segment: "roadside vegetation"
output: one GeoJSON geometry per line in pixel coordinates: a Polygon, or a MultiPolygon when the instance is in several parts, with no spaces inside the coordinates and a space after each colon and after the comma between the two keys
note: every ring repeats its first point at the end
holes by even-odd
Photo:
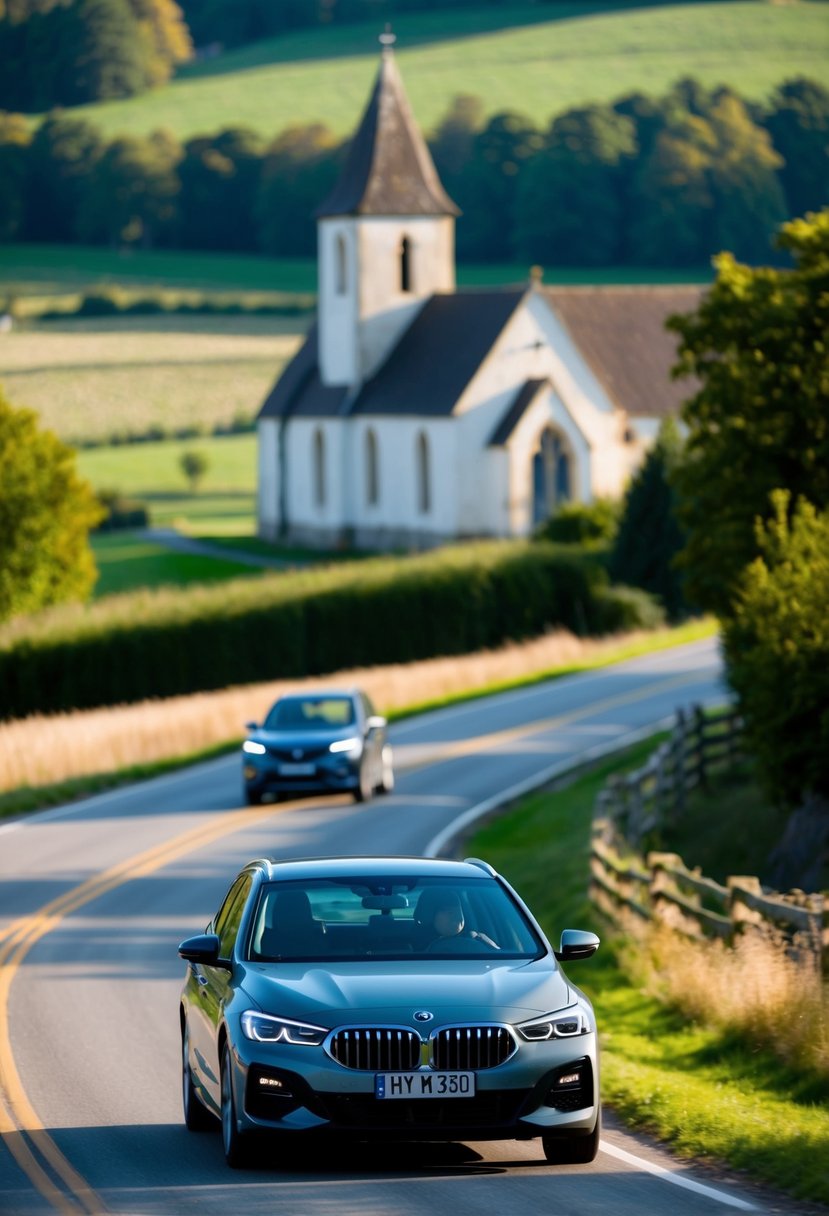
{"type": "MultiPolygon", "coordinates": [[[[725,1162],[800,1198],[829,1203],[829,997],[813,970],[789,960],[783,945],[747,946],[732,956],[716,944],[699,948],[674,935],[656,934],[640,939],[625,938],[603,921],[587,899],[590,823],[597,793],[609,775],[639,767],[653,748],[653,741],[605,763],[561,790],[536,793],[519,807],[487,824],[462,844],[462,853],[483,856],[504,873],[533,907],[554,942],[563,927],[598,928],[604,939],[596,959],[567,969],[595,1004],[602,1040],[602,1096],[626,1122],[656,1135],[682,1156],[725,1162]]],[[[751,831],[750,818],[741,832],[737,824],[729,847],[732,864],[742,862],[740,841],[751,831]]],[[[686,858],[689,865],[698,862],[692,851],[686,858]]]]}
{"type": "MultiPolygon", "coordinates": [[[[0,722],[0,817],[22,813],[143,777],[240,746],[245,721],[260,720],[271,702],[284,691],[296,689],[303,682],[279,680],[184,697],[152,700],[135,705],[48,715],[38,714],[14,721],[0,722]]],[[[331,681],[364,686],[378,706],[392,719],[514,687],[520,687],[712,635],[714,622],[703,621],[681,627],[606,639],[587,639],[559,631],[524,643],[463,656],[332,673],[331,681]]]]}

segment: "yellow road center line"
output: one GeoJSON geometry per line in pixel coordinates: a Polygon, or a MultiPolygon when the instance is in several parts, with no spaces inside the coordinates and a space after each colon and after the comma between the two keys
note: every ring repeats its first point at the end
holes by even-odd
{"type": "Polygon", "coordinates": [[[20,1167],[43,1197],[66,1216],[78,1216],[77,1203],[55,1186],[32,1153],[24,1133],[87,1213],[100,1213],[106,1210],[103,1202],[64,1156],[31,1105],[15,1065],[9,1029],[8,1002],[12,982],[24,958],[35,943],[58,926],[63,918],[128,881],[152,874],[167,864],[216,840],[280,813],[288,808],[271,807],[229,812],[152,848],[93,877],[51,901],[36,913],[18,920],[9,930],[0,952],[0,1135],[20,1167]]]}

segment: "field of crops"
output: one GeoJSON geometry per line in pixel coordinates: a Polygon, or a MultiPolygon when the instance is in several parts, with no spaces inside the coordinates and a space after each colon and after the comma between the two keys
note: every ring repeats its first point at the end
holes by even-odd
{"type": "MultiPolygon", "coordinates": [[[[538,124],[574,105],[611,100],[636,89],[656,96],[682,77],[692,76],[709,86],[727,84],[748,98],[763,100],[785,79],[804,74],[825,83],[829,80],[829,28],[825,4],[815,0],[776,4],[761,0],[681,4],[658,8],[581,4],[516,5],[504,8],[399,15],[395,22],[398,57],[415,114],[425,131],[435,127],[457,93],[480,95],[488,115],[509,109],[524,112],[538,124]]],[[[75,112],[90,118],[109,136],[165,128],[184,138],[241,123],[272,136],[292,123],[323,122],[343,136],[353,130],[377,67],[377,23],[299,32],[191,66],[172,84],[131,100],[98,104],[75,112]]]]}
{"type": "Polygon", "coordinates": [[[296,347],[308,320],[272,317],[201,317],[159,316],[91,319],[26,324],[0,336],[0,385],[14,404],[35,409],[45,425],[69,441],[119,441],[129,435],[142,435],[154,428],[159,434],[171,435],[188,427],[208,433],[254,417],[272,383],[296,347]]]}

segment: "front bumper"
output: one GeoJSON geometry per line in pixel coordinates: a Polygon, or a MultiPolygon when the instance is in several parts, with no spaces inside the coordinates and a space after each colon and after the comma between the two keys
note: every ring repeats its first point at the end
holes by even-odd
{"type": "Polygon", "coordinates": [[[261,763],[253,764],[246,761],[243,766],[243,779],[248,790],[256,794],[276,793],[352,792],[359,786],[359,767],[352,762],[346,761],[338,764],[327,760],[323,763],[316,763],[314,774],[303,776],[285,776],[279,772],[279,766],[274,763],[261,763]]]}
{"type": "Polygon", "coordinates": [[[476,1094],[474,1098],[378,1099],[374,1096],[375,1072],[343,1068],[317,1048],[279,1044],[237,1043],[233,1053],[235,1098],[240,1130],[270,1129],[293,1133],[337,1132],[361,1138],[451,1140],[525,1139],[547,1132],[569,1136],[588,1135],[595,1127],[599,1104],[599,1077],[595,1033],[577,1039],[526,1043],[505,1064],[476,1072],[476,1094]],[[557,1086],[558,1078],[579,1072],[579,1085],[557,1086]]]}

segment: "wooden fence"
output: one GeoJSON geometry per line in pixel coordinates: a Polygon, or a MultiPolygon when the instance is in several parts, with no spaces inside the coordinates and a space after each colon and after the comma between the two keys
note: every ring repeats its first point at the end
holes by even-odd
{"type": "Polygon", "coordinates": [[[591,853],[591,898],[613,921],[659,921],[694,939],[719,938],[729,943],[744,932],[776,930],[796,949],[829,966],[829,897],[795,890],[786,894],[764,891],[757,876],[730,876],[723,886],[686,865],[676,853],[650,852],[644,857],[637,851],[645,835],[684,812],[688,791],[705,783],[713,767],[731,762],[739,755],[740,719],[731,711],[707,718],[698,708],[689,714],[680,713],[671,738],[661,745],[642,768],[624,777],[612,779],[598,797],[592,830],[591,853]]]}

